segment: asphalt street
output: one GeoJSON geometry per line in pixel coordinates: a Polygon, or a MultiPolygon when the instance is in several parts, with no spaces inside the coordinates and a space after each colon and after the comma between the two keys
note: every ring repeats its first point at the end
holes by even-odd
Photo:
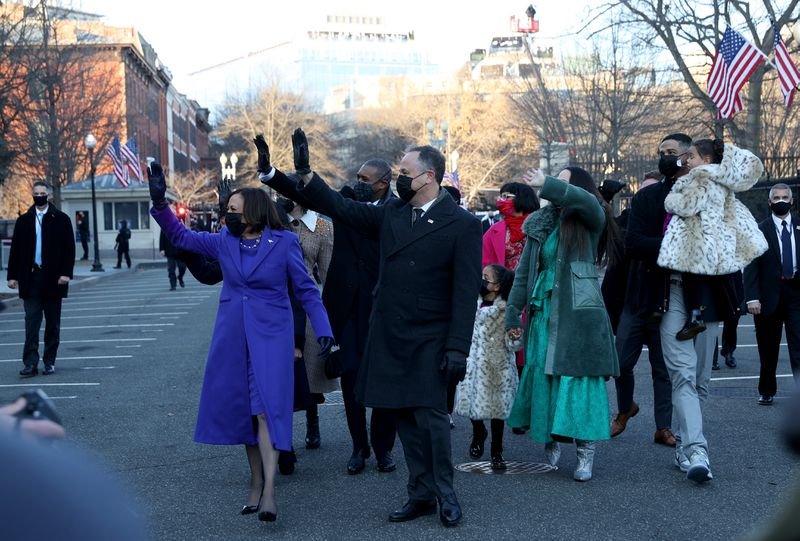
{"type": "MultiPolygon", "coordinates": [[[[599,444],[592,482],[573,482],[574,448],[566,445],[559,471],[544,474],[494,475],[456,472],[456,487],[465,515],[460,526],[446,531],[433,515],[402,524],[388,523],[387,514],[404,503],[406,473],[399,441],[394,448],[399,470],[390,474],[378,473],[371,458],[363,475],[349,476],[344,469],[351,450],[340,393],[331,393],[321,411],[322,448],[313,451],[304,449],[305,418],[296,413],[294,439],[299,459],[296,474],[277,479],[278,522],[261,524],[254,515],[238,515],[247,494],[248,469],[243,448],[192,443],[197,403],[216,310],[219,287],[202,286],[187,276],[187,288],[169,291],[165,269],[138,272],[122,272],[73,288],[63,307],[61,343],[55,375],[22,380],[18,376],[24,331],[22,308],[17,302],[0,315],[0,399],[4,404],[31,387],[41,387],[54,399],[72,444],[81,447],[135,499],[153,540],[325,539],[577,539],[608,540],[737,539],[769,520],[778,509],[788,489],[800,479],[798,460],[784,449],[777,431],[793,385],[790,377],[781,377],[774,407],[758,406],[756,389],[758,362],[751,317],[741,319],[737,357],[739,368],[716,371],[705,415],[714,480],[700,487],[689,481],[673,466],[673,450],[653,444],[652,390],[646,352],[638,365],[636,399],[642,410],[619,438],[599,444]]],[[[543,447],[506,430],[505,459],[512,461],[543,462],[543,447]]],[[[454,462],[466,463],[471,431],[468,419],[457,418],[452,440],[454,462]]],[[[789,374],[785,346],[778,373],[789,374]]],[[[615,404],[613,383],[609,383],[609,401],[615,404]]],[[[43,500],[43,509],[56,503],[43,500]]]]}

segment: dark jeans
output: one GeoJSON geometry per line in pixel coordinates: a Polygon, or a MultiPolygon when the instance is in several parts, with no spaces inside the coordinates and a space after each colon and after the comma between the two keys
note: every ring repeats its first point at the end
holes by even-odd
{"type": "Polygon", "coordinates": [[[182,282],[186,271],[186,264],[182,261],[176,258],[169,257],[167,258],[168,268],[168,274],[170,287],[175,289],[178,279],[182,282]],[[178,273],[176,278],[176,265],[177,266],[178,273]]]}
{"type": "Polygon", "coordinates": [[[409,475],[407,487],[409,499],[415,501],[432,501],[435,497],[444,498],[454,495],[453,480],[453,469],[451,453],[451,436],[448,416],[446,412],[431,408],[419,407],[393,410],[397,423],[398,434],[402,444],[409,475]]]}
{"type": "MultiPolygon", "coordinates": [[[[348,426],[353,444],[353,451],[364,450],[369,450],[370,442],[368,438],[366,418],[366,408],[357,401],[354,389],[357,376],[357,372],[350,371],[343,373],[340,380],[348,426]]],[[[388,409],[373,408],[370,421],[370,427],[371,444],[376,456],[381,457],[392,451],[397,431],[394,417],[388,409]]]]}
{"type": "Polygon", "coordinates": [[[83,259],[88,259],[88,232],[81,232],[80,235],[80,241],[82,246],[83,252],[82,260],[83,259]]]}
{"type": "Polygon", "coordinates": [[[790,363],[795,381],[800,381],[800,281],[796,280],[781,281],[781,288],[778,306],[774,313],[767,315],[755,315],[754,320],[758,350],[761,364],[758,388],[759,394],[774,396],[777,390],[776,372],[779,357],[780,341],[782,332],[785,327],[790,363]]]}
{"type": "Polygon", "coordinates": [[[648,357],[651,365],[654,396],[654,416],[657,429],[671,428],[672,420],[672,387],[661,349],[660,323],[641,318],[625,307],[621,315],[616,338],[616,346],[619,358],[620,376],[615,381],[617,393],[618,411],[623,414],[632,408],[635,388],[634,369],[645,344],[648,348],[648,357]]]}
{"type": "Polygon", "coordinates": [[[44,350],[43,361],[45,366],[54,365],[60,340],[60,322],[62,302],[61,297],[41,297],[43,275],[41,271],[34,271],[32,281],[30,295],[24,299],[25,323],[25,340],[23,352],[23,364],[30,367],[37,367],[39,362],[39,333],[43,316],[45,319],[44,350]]]}

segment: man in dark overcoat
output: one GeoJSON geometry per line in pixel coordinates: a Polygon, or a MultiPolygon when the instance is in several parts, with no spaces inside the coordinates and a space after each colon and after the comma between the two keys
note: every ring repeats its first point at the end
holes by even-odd
{"type": "MultiPolygon", "coordinates": [[[[393,472],[396,467],[391,453],[396,435],[394,416],[387,410],[376,408],[371,413],[369,436],[367,431],[366,408],[356,397],[355,389],[358,373],[364,353],[373,301],[372,293],[377,282],[379,267],[379,242],[375,236],[370,237],[361,230],[334,219],[334,240],[332,256],[322,296],[335,338],[340,347],[339,353],[342,371],[340,379],[348,426],[353,444],[352,454],[347,464],[348,474],[357,474],[365,469],[365,461],[370,455],[370,439],[380,472],[393,472]]],[[[358,182],[353,189],[346,185],[340,192],[346,198],[381,206],[395,198],[390,187],[392,175],[389,163],[384,160],[372,159],[362,164],[357,173],[358,182]]],[[[275,174],[269,185],[279,193],[306,208],[315,210],[315,205],[297,190],[297,177],[275,174]]]]}
{"type": "Polygon", "coordinates": [[[43,362],[45,375],[53,374],[60,338],[60,324],[62,300],[68,294],[68,283],[72,279],[75,256],[74,232],[70,218],[48,201],[51,195],[50,186],[37,180],[33,186],[34,205],[16,221],[9,257],[7,278],[10,289],[18,289],[20,298],[24,301],[26,335],[23,351],[23,368],[19,374],[25,378],[38,374],[39,354],[39,332],[43,316],[46,323],[45,328],[43,362]]]}
{"type": "MultiPolygon", "coordinates": [[[[400,522],[435,513],[438,500],[440,521],[447,526],[457,525],[462,514],[454,489],[449,426],[446,403],[448,384],[464,378],[475,316],[475,305],[481,283],[481,245],[482,231],[479,220],[458,205],[441,186],[445,167],[444,155],[431,146],[412,147],[401,159],[396,185],[400,199],[394,199],[381,206],[349,200],[327,186],[319,176],[309,173],[307,143],[301,129],[293,137],[296,169],[305,180],[298,190],[324,214],[380,238],[380,267],[364,357],[357,386],[358,395],[367,407],[393,409],[409,472],[408,500],[404,506],[390,515],[390,521],[400,522]]],[[[269,164],[269,150],[262,138],[257,138],[260,177],[267,185],[278,172],[269,164]]]]}

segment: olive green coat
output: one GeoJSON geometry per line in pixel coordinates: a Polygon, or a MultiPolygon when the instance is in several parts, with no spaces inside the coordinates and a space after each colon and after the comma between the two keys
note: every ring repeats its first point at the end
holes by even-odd
{"type": "Polygon", "coordinates": [[[549,375],[582,377],[589,376],[619,376],[618,359],[611,327],[600,290],[596,265],[597,246],[605,225],[605,214],[594,194],[555,178],[547,177],[540,195],[552,204],[530,215],[523,224],[523,231],[527,237],[525,246],[509,297],[506,314],[506,329],[522,327],[521,314],[527,309],[539,271],[540,248],[561,219],[561,209],[571,209],[577,212],[588,236],[587,249],[582,253],[559,242],[557,254],[557,266],[552,294],[545,373],[549,375]]]}

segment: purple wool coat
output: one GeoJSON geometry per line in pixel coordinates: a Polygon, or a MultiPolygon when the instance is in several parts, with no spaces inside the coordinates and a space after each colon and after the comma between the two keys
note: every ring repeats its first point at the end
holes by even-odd
{"type": "Polygon", "coordinates": [[[276,449],[289,451],[292,445],[294,335],[292,313],[288,293],[289,284],[308,315],[316,336],[332,336],[331,328],[316,285],[306,270],[297,236],[289,231],[265,229],[256,255],[257,261],[253,271],[245,276],[242,269],[239,240],[225,228],[218,234],[190,231],[177,219],[169,208],[159,210],[152,208],[151,214],[175,246],[215,259],[219,262],[224,278],[203,384],[194,439],[199,443],[257,445],[257,433],[250,414],[247,362],[248,354],[265,411],[271,442],[276,449]]]}

